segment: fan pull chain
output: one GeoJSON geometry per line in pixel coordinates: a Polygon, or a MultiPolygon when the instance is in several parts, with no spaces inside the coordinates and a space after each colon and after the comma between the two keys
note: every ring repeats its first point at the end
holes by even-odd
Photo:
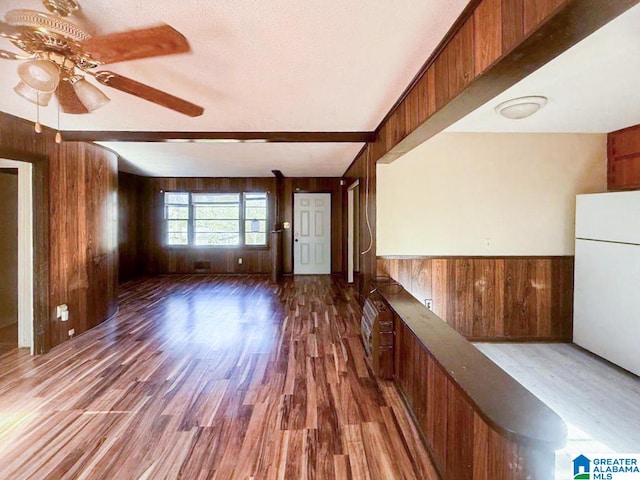
{"type": "Polygon", "coordinates": [[[58,101],[57,104],[57,132],[55,136],[55,141],[58,145],[62,143],[62,137],[60,131],[60,101],[58,101]]]}
{"type": "Polygon", "coordinates": [[[34,127],[34,129],[35,133],[40,134],[42,131],[42,127],[39,121],[39,110],[40,106],[39,99],[39,93],[37,90],[36,95],[36,113],[37,113],[36,117],[36,121],[34,127]]]}

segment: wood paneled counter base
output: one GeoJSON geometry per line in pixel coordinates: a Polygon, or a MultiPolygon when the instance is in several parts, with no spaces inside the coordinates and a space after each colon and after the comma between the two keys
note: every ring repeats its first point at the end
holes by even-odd
{"type": "Polygon", "coordinates": [[[565,444],[566,426],[559,416],[502,370],[447,324],[427,309],[398,284],[380,284],[377,291],[395,313],[395,378],[432,454],[434,460],[443,478],[455,480],[462,479],[485,480],[520,479],[554,479],[554,452],[565,444]]]}

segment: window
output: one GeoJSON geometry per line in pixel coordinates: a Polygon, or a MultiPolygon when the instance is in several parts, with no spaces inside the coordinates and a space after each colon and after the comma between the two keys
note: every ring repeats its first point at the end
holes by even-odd
{"type": "Polygon", "coordinates": [[[240,245],[240,194],[220,194],[192,193],[194,239],[193,244],[197,246],[205,246],[240,245]]]}
{"type": "Polygon", "coordinates": [[[267,246],[268,197],[266,193],[207,193],[165,192],[164,197],[165,245],[174,246],[195,246],[199,247],[234,246],[267,246]]]}
{"type": "Polygon", "coordinates": [[[267,204],[267,195],[264,193],[244,193],[244,200],[245,237],[245,245],[266,245],[267,204]]]}
{"type": "Polygon", "coordinates": [[[189,245],[188,235],[189,213],[189,193],[165,193],[165,212],[166,234],[166,240],[168,245],[189,245]]]}

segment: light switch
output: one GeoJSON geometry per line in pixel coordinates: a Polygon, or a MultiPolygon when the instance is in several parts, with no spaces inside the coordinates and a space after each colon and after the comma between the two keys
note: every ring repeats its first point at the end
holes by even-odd
{"type": "Polygon", "coordinates": [[[64,321],[68,320],[68,305],[64,304],[56,306],[56,318],[60,318],[64,321]],[[65,316],[65,312],[66,314],[66,319],[65,316]]]}

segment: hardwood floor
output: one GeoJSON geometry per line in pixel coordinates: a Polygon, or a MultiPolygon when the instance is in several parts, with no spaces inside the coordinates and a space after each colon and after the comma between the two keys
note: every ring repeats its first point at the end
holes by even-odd
{"type": "Polygon", "coordinates": [[[569,432],[567,446],[556,454],[556,479],[573,478],[571,460],[581,453],[640,453],[640,378],[621,369],[571,344],[526,344],[476,343],[479,349],[560,415],[567,424],[569,432]]]}
{"type": "Polygon", "coordinates": [[[119,315],[41,357],[31,358],[23,348],[0,356],[0,477],[19,479],[210,479],[436,479],[436,474],[392,382],[375,381],[365,360],[359,333],[360,310],[352,291],[336,278],[316,276],[286,278],[281,285],[270,284],[267,277],[171,276],[125,283],[120,296],[119,315]]]}

